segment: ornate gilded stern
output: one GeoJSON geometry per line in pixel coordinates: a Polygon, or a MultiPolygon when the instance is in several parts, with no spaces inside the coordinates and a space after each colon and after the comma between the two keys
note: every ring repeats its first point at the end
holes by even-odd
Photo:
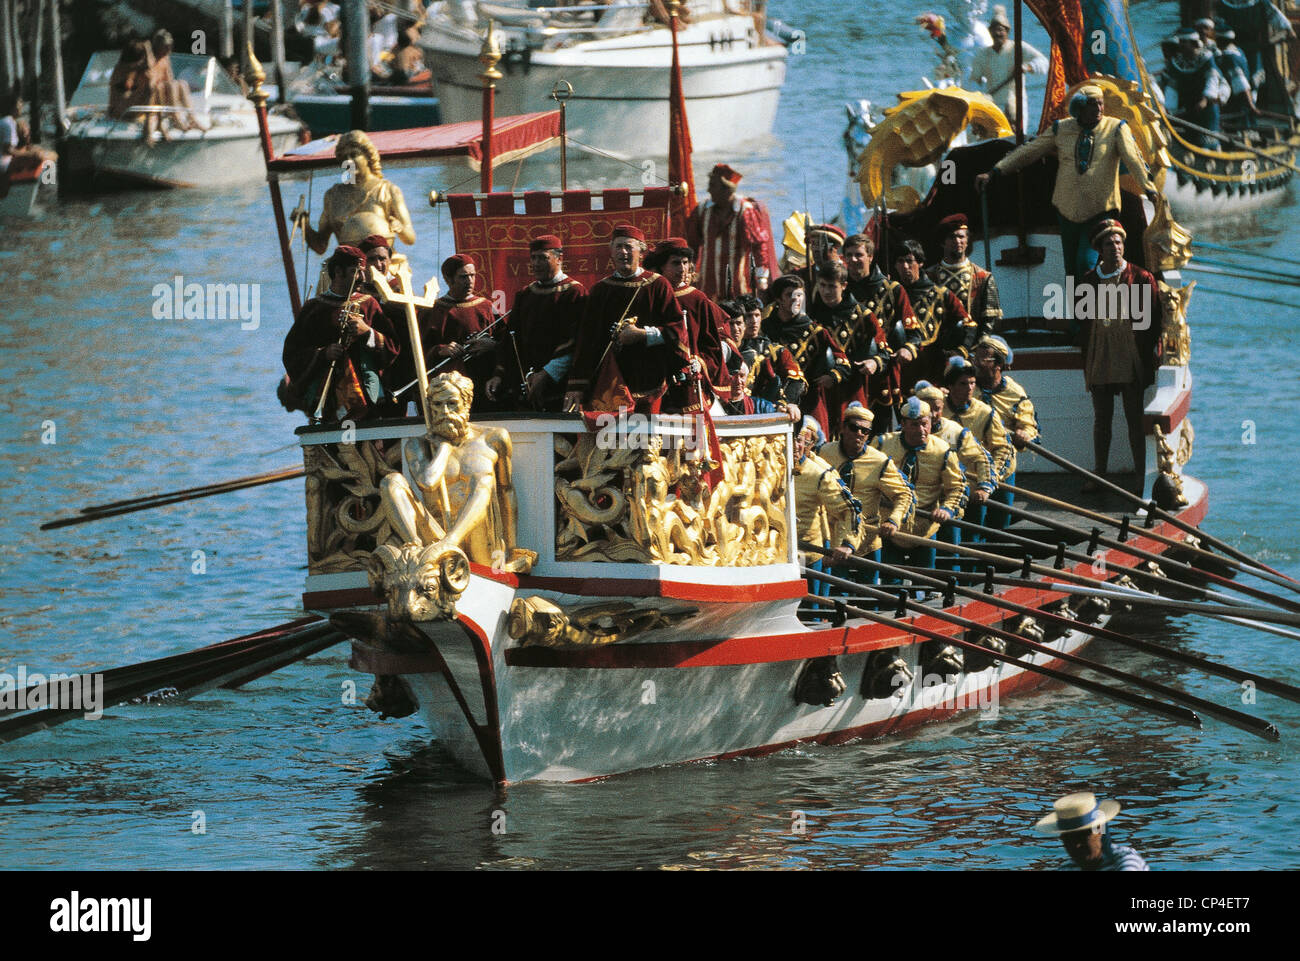
{"type": "Polygon", "coordinates": [[[788,539],[786,504],[788,476],[785,434],[719,439],[715,463],[696,446],[680,443],[683,437],[633,430],[555,435],[556,560],[745,567],[782,563],[787,559],[788,539]]]}

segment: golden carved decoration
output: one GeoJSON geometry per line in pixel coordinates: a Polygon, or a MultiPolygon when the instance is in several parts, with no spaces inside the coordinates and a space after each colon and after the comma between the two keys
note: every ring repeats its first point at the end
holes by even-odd
{"type": "Polygon", "coordinates": [[[1192,457],[1195,434],[1189,417],[1184,417],[1182,422],[1177,451],[1175,457],[1176,462],[1180,467],[1186,465],[1192,457]]]}
{"type": "Polygon", "coordinates": [[[583,605],[567,612],[552,602],[537,596],[525,598],[516,598],[511,604],[507,626],[509,635],[523,644],[558,646],[572,645],[587,646],[615,643],[660,628],[673,626],[698,613],[698,608],[667,602],[647,601],[640,605],[624,600],[583,605]]]}
{"type": "Polygon", "coordinates": [[[454,371],[434,377],[429,383],[425,406],[428,423],[426,437],[408,438],[401,446],[401,471],[388,474],[379,485],[384,512],[403,548],[415,548],[423,564],[456,550],[475,563],[514,573],[530,571],[537,553],[516,547],[516,506],[512,476],[512,442],[505,428],[480,429],[469,421],[474,386],[468,378],[454,371]]]}
{"type": "Polygon", "coordinates": [[[1191,258],[1192,235],[1173,219],[1171,208],[1167,198],[1161,192],[1155,205],[1155,215],[1143,234],[1143,238],[1147,267],[1150,271],[1159,272],[1181,269],[1191,258]]]}
{"type": "Polygon", "coordinates": [[[604,432],[556,436],[557,560],[679,564],[702,566],[758,566],[785,561],[789,543],[785,516],[787,483],[785,435],[772,435],[730,439],[720,442],[722,478],[714,484],[707,483],[707,464],[687,450],[665,446],[662,437],[631,434],[609,437],[604,432]]]}
{"type": "Polygon", "coordinates": [[[427,621],[453,619],[456,612],[456,603],[470,583],[470,569],[468,559],[459,548],[436,544],[427,545],[405,544],[399,547],[384,543],[371,556],[367,565],[371,589],[385,599],[389,618],[393,620],[427,621]]]}
{"type": "Polygon", "coordinates": [[[1159,280],[1158,285],[1162,308],[1163,320],[1162,346],[1163,350],[1162,364],[1169,366],[1183,366],[1190,362],[1190,333],[1186,318],[1188,304],[1196,282],[1194,281],[1180,288],[1173,288],[1159,280]]]}
{"type": "Polygon", "coordinates": [[[1177,456],[1160,425],[1156,423],[1151,430],[1156,442],[1157,460],[1157,468],[1165,480],[1169,496],[1174,506],[1181,507],[1186,506],[1188,502],[1182,490],[1182,481],[1179,475],[1177,456]]]}
{"type": "Polygon", "coordinates": [[[380,510],[380,483],[401,466],[398,445],[383,446],[380,442],[364,441],[354,444],[327,444],[304,447],[309,573],[320,574],[364,570],[371,551],[386,543],[400,544],[384,511],[380,510]]]}

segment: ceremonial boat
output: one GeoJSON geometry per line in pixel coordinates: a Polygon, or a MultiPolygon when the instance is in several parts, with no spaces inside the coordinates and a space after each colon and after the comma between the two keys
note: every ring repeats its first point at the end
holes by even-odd
{"type": "MultiPolygon", "coordinates": [[[[498,413],[471,418],[472,384],[456,377],[433,379],[424,416],[299,428],[305,466],[308,568],[302,604],[353,640],[352,665],[377,679],[366,704],[384,716],[417,715],[461,766],[495,782],[591,780],[663,764],[759,755],[802,743],[834,743],[901,732],[970,709],[989,711],[1075,659],[1135,583],[1161,576],[1154,560],[1193,550],[1187,534],[1208,512],[1208,488],[1182,470],[1191,454],[1189,343],[1178,266],[1187,259],[1187,239],[1165,210],[1128,194],[1124,220],[1164,282],[1163,364],[1145,405],[1147,506],[1122,517],[1114,501],[1090,501],[1124,546],[1099,558],[1100,532],[1064,528],[1049,510],[1016,521],[1006,541],[981,545],[979,589],[944,581],[920,606],[904,594],[881,609],[869,599],[813,599],[796,533],[791,427],[785,416],[498,413]],[[1097,597],[1087,585],[1111,586],[1120,593],[1097,597]]],[[[1091,416],[1078,353],[1043,298],[1065,275],[1054,228],[995,194],[1011,220],[976,224],[1002,289],[1002,333],[1015,344],[1015,374],[1034,399],[1053,459],[1022,451],[1018,485],[1078,501],[1077,480],[1059,473],[1059,462],[1091,460],[1083,425],[1091,416]]],[[[509,294],[520,286],[532,236],[563,237],[569,274],[586,283],[602,276],[614,223],[628,220],[648,236],[666,236],[670,188],[465,194],[448,196],[457,251],[475,254],[484,288],[509,294]]],[[[875,224],[883,249],[906,228],[919,234],[969,198],[971,180],[1011,147],[997,141],[936,154],[956,165],[955,185],[875,224]]],[[[1047,208],[1051,172],[1025,179],[1025,211],[1047,208]]],[[[421,306],[408,277],[397,292],[377,279],[382,295],[397,305],[421,306]]],[[[1155,125],[1133,106],[1152,163],[1162,161],[1155,125]]],[[[909,116],[920,141],[933,142],[937,121],[920,107],[909,116]]],[[[1074,677],[1072,682],[1125,700],[1123,693],[1074,677]]],[[[1134,468],[1122,451],[1112,465],[1120,472],[1134,468]]]]}
{"type": "MultiPolygon", "coordinates": [[[[481,111],[480,49],[490,23],[499,27],[503,54],[501,67],[507,79],[498,98],[498,111],[515,115],[548,108],[555,85],[566,81],[574,90],[568,102],[568,134],[575,145],[624,158],[660,157],[666,152],[662,131],[667,130],[671,40],[665,3],[655,1],[601,5],[548,6],[512,3],[443,4],[444,11],[430,17],[421,42],[446,122],[478,119],[481,111]]],[[[705,152],[726,149],[771,133],[786,72],[787,47],[767,31],[762,3],[698,0],[682,4],[683,18],[678,31],[683,83],[695,150],[705,152]]]]}
{"type": "MultiPolygon", "coordinates": [[[[145,140],[143,118],[147,112],[170,113],[179,108],[152,106],[136,107],[120,120],[108,118],[109,82],[120,55],[114,50],[93,55],[70,102],[71,125],[64,139],[68,185],[79,188],[120,185],[158,187],[218,187],[258,180],[263,176],[258,119],[248,100],[214,57],[174,53],[170,55],[176,79],[189,85],[193,104],[192,113],[203,125],[184,131],[172,130],[165,139],[158,131],[145,140]]],[[[306,138],[304,125],[279,111],[268,113],[268,134],[277,153],[306,138]]]]}

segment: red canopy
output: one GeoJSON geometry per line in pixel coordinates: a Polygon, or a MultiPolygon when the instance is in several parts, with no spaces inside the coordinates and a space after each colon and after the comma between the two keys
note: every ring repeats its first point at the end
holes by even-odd
{"type": "MultiPolygon", "coordinates": [[[[467,121],[431,127],[372,132],[367,134],[378,150],[384,166],[415,164],[433,159],[453,159],[462,157],[475,169],[479,168],[482,158],[482,124],[478,121],[467,121]]],[[[493,167],[551,147],[559,142],[559,110],[495,118],[492,127],[493,167]]],[[[295,147],[272,160],[268,166],[272,173],[292,175],[338,166],[333,150],[339,135],[335,134],[295,147]]]]}

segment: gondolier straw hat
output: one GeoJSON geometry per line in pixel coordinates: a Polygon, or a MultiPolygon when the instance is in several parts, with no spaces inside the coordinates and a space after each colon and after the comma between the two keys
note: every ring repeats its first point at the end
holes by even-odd
{"type": "Polygon", "coordinates": [[[1093,793],[1081,792],[1065,796],[1054,802],[1054,811],[1036,823],[1036,829],[1048,834],[1063,834],[1075,831],[1090,830],[1114,818],[1120,811],[1119,803],[1112,800],[1098,801],[1093,793]]]}

